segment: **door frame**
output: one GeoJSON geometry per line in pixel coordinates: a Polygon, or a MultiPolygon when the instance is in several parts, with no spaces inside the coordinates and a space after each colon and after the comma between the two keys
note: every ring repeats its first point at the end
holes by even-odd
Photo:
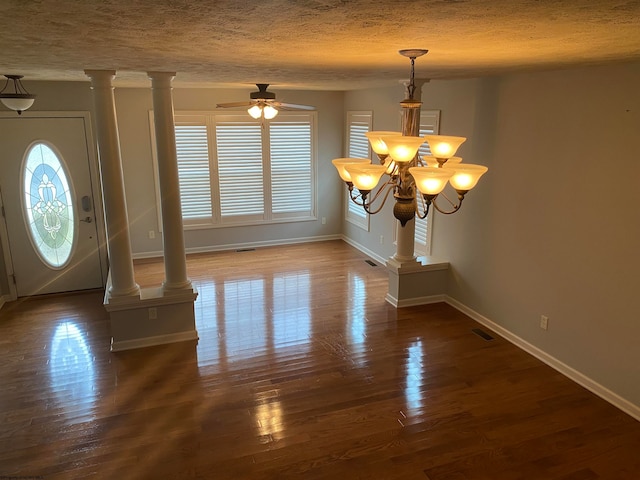
{"type": "MultiPolygon", "coordinates": [[[[102,279],[102,286],[105,288],[108,274],[108,266],[106,233],[100,172],[97,153],[97,148],[92,130],[91,115],[90,111],[24,111],[21,117],[50,119],[61,118],[78,118],[82,120],[84,125],[87,155],[89,164],[89,171],[95,215],[99,259],[101,267],[102,279]]],[[[17,301],[17,290],[13,279],[14,271],[13,262],[8,237],[8,231],[4,215],[0,215],[0,240],[4,256],[7,280],[9,287],[9,295],[0,296],[0,309],[4,301],[17,301]]],[[[0,118],[15,118],[15,112],[0,112],[0,118]]],[[[0,206],[4,205],[0,194],[0,206]]]]}

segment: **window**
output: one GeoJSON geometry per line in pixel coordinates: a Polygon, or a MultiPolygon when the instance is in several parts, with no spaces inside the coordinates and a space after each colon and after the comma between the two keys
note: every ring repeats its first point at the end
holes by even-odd
{"type": "Polygon", "coordinates": [[[28,150],[24,160],[23,169],[23,191],[25,219],[28,226],[29,237],[37,253],[44,264],[53,269],[59,269],[65,267],[70,259],[76,236],[73,201],[68,176],[60,158],[51,147],[43,143],[35,143],[28,150]]]}
{"type": "MultiPolygon", "coordinates": [[[[414,250],[416,255],[430,255],[430,242],[432,226],[433,212],[432,208],[426,219],[420,219],[416,217],[415,222],[414,250]]],[[[438,134],[439,130],[439,122],[440,112],[436,110],[431,110],[427,111],[421,111],[420,120],[420,127],[419,136],[438,134]]],[[[425,141],[419,149],[419,156],[431,155],[428,144],[425,141]]]]}
{"type": "MultiPolygon", "coordinates": [[[[174,116],[179,181],[184,227],[188,229],[236,225],[248,225],[289,221],[315,220],[316,149],[315,144],[316,112],[281,112],[275,120],[263,123],[253,120],[245,114],[189,113],[177,112],[174,116]]],[[[149,118],[153,122],[152,111],[149,118]]]]}
{"type": "MultiPolygon", "coordinates": [[[[347,112],[347,151],[345,156],[351,158],[372,158],[369,143],[365,133],[371,130],[372,126],[372,112],[353,112],[347,112]]],[[[369,216],[362,207],[354,203],[349,197],[349,193],[347,191],[346,211],[345,216],[346,220],[368,231],[369,229],[369,216]]],[[[354,195],[359,192],[354,188],[354,195]]]]}

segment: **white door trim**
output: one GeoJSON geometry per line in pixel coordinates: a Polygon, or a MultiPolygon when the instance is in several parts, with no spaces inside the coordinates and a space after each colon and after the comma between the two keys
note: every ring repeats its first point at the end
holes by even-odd
{"type": "MultiPolygon", "coordinates": [[[[89,111],[24,111],[21,116],[32,118],[79,118],[83,120],[86,138],[87,156],[89,160],[89,166],[92,195],[94,199],[94,205],[99,255],[102,273],[102,287],[106,285],[108,269],[106,234],[101,185],[96,145],[92,130],[91,115],[89,111]]],[[[9,292],[9,296],[7,300],[12,301],[17,299],[17,291],[12,277],[14,270],[8,238],[8,233],[5,218],[0,215],[0,239],[4,256],[9,292]]],[[[0,118],[10,118],[16,116],[16,112],[0,112],[0,118]]]]}

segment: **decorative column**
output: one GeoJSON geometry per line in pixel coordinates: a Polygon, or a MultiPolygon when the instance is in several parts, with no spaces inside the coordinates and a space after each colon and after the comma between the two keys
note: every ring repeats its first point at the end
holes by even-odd
{"type": "Polygon", "coordinates": [[[175,72],[147,72],[152,82],[152,88],[155,132],[157,151],[159,186],[160,185],[163,242],[165,273],[164,290],[168,292],[178,290],[192,289],[191,282],[187,276],[181,204],[177,160],[172,92],[171,82],[175,76],[175,72]]]}
{"type": "MultiPolygon", "coordinates": [[[[421,98],[421,88],[426,80],[419,80],[413,84],[410,82],[403,82],[405,89],[405,100],[401,102],[402,110],[401,127],[402,135],[407,136],[419,136],[420,126],[420,110],[422,105],[421,98]]],[[[415,217],[407,222],[403,227],[399,221],[396,221],[396,252],[393,259],[400,264],[415,261],[414,247],[415,227],[415,217]]],[[[415,166],[415,160],[413,160],[410,166],[415,166]]],[[[412,181],[412,176],[407,177],[412,181]]],[[[415,197],[413,208],[415,209],[415,197]]],[[[409,168],[408,164],[405,168],[409,168]]]]}
{"type": "MultiPolygon", "coordinates": [[[[443,301],[447,280],[448,263],[432,260],[418,261],[414,253],[415,217],[402,226],[400,221],[396,222],[396,238],[397,242],[396,253],[387,262],[387,267],[389,271],[389,283],[386,301],[397,307],[401,307],[443,301]]],[[[401,102],[402,110],[402,134],[406,136],[419,136],[420,127],[421,87],[427,80],[415,80],[413,87],[409,81],[404,83],[407,91],[406,99],[401,102]]],[[[412,177],[407,175],[410,185],[405,185],[405,196],[410,195],[415,202],[413,191],[415,187],[412,177]]],[[[415,160],[402,167],[406,169],[416,164],[415,160]]],[[[415,203],[411,207],[415,212],[415,203]]]]}
{"type": "Polygon", "coordinates": [[[115,76],[116,72],[112,70],[85,70],[85,74],[91,78],[98,145],[106,226],[108,241],[107,245],[110,268],[110,286],[107,293],[112,297],[139,295],[139,286],[135,283],[123,175],[112,81],[115,76]]]}

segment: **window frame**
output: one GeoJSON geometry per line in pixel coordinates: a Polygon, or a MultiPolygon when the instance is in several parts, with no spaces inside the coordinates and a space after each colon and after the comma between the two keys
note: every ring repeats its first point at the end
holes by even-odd
{"type": "MultiPolygon", "coordinates": [[[[317,220],[318,139],[317,112],[313,111],[297,112],[281,112],[275,119],[268,121],[253,120],[244,112],[234,111],[221,113],[212,111],[175,111],[174,116],[174,125],[186,124],[204,125],[206,129],[210,187],[211,209],[211,216],[194,219],[183,219],[183,230],[196,230],[245,226],[253,226],[280,223],[287,223],[317,220]],[[220,176],[218,158],[218,145],[216,139],[216,125],[223,122],[230,123],[234,122],[260,125],[262,148],[262,174],[264,194],[264,211],[262,215],[236,215],[225,218],[221,215],[220,201],[220,176]],[[272,192],[271,175],[270,124],[296,119],[309,120],[309,147],[310,177],[309,210],[298,212],[273,213],[271,199],[272,192]]],[[[161,196],[159,183],[157,154],[153,110],[149,110],[149,114],[154,180],[159,231],[162,231],[161,196]]]]}

